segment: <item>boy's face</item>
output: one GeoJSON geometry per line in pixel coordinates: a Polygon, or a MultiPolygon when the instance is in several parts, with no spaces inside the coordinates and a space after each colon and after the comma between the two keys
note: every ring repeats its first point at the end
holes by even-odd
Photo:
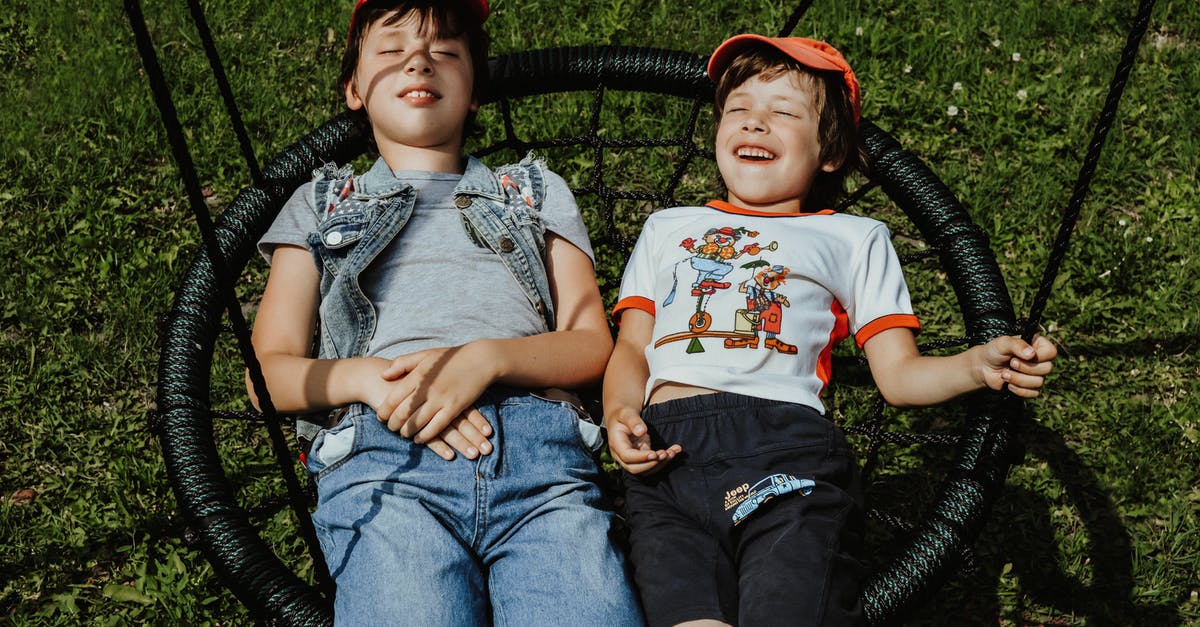
{"type": "Polygon", "coordinates": [[[390,145],[460,152],[466,116],[478,107],[473,95],[473,69],[466,36],[449,39],[437,39],[431,28],[421,31],[419,15],[413,13],[390,25],[381,19],[367,27],[354,77],[345,86],[347,106],[353,110],[366,107],[381,153],[390,145]]]}
{"type": "Polygon", "coordinates": [[[818,113],[811,86],[806,79],[795,72],[786,72],[767,82],[755,75],[730,92],[725,101],[716,135],[716,161],[727,188],[729,202],[745,208],[778,213],[801,212],[803,202],[818,171],[833,171],[837,166],[823,163],[819,159],[818,113]]]}

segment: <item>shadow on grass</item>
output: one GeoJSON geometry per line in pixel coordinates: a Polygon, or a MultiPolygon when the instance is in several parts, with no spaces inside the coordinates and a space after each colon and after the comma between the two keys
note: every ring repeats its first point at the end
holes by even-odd
{"type": "Polygon", "coordinates": [[[1026,464],[1045,462],[1053,480],[1063,487],[1063,497],[1056,501],[1039,492],[1008,485],[991,511],[990,522],[975,545],[975,568],[963,574],[919,614],[916,624],[994,625],[1001,624],[1028,625],[1177,625],[1181,619],[1175,607],[1134,604],[1133,549],[1130,537],[1113,502],[1093,472],[1056,432],[1027,418],[1019,425],[1018,436],[1026,451],[1026,464]],[[1087,548],[1082,552],[1089,575],[1082,578],[1064,572],[1059,534],[1063,532],[1063,522],[1051,520],[1064,504],[1073,510],[1087,548]],[[1016,580],[1016,591],[1001,579],[1016,580]]]}
{"type": "Polygon", "coordinates": [[[1114,355],[1133,356],[1175,355],[1194,352],[1200,344],[1200,336],[1192,334],[1179,334],[1174,336],[1161,338],[1149,338],[1120,342],[1092,342],[1076,345],[1060,346],[1067,356],[1092,358],[1101,357],[1109,357],[1114,355]]]}

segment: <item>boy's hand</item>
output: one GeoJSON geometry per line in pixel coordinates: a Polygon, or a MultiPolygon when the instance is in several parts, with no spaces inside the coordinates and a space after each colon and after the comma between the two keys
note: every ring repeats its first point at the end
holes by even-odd
{"type": "Polygon", "coordinates": [[[674,458],[682,449],[680,445],[675,444],[665,449],[656,450],[652,449],[646,425],[637,412],[623,407],[610,413],[604,418],[608,432],[609,447],[613,457],[623,468],[632,474],[649,473],[660,469],[662,465],[674,458]]]}
{"type": "MultiPolygon", "coordinates": [[[[474,442],[482,452],[482,443],[474,433],[485,434],[479,425],[487,422],[471,406],[495,379],[485,365],[492,363],[488,356],[480,354],[478,346],[473,344],[446,349],[431,349],[397,357],[380,375],[383,380],[391,382],[386,399],[376,408],[381,421],[386,421],[389,429],[420,443],[430,443],[452,424],[467,442],[474,442]],[[468,425],[476,427],[473,432],[468,425]]],[[[446,442],[470,458],[470,452],[446,442]]],[[[490,436],[490,425],[485,431],[490,436]]],[[[457,437],[452,435],[451,440],[458,441],[457,437]]]]}
{"type": "Polygon", "coordinates": [[[438,435],[425,445],[445,460],[449,461],[454,459],[456,451],[470,460],[482,455],[486,455],[492,452],[492,445],[487,439],[492,433],[492,428],[484,416],[473,406],[460,415],[438,435]]]}
{"type": "MultiPolygon", "coordinates": [[[[484,416],[475,407],[470,407],[459,415],[443,430],[425,444],[437,454],[447,460],[454,459],[456,451],[469,459],[473,459],[480,455],[489,454],[493,448],[488,439],[493,433],[493,429],[484,416]]],[[[360,373],[363,401],[375,409],[381,421],[385,421],[390,414],[389,398],[397,384],[385,379],[381,374],[391,368],[391,361],[376,359],[380,364],[360,373]]]]}
{"type": "Polygon", "coordinates": [[[1057,355],[1057,350],[1053,343],[1042,337],[1035,337],[1032,346],[1017,336],[1001,336],[983,346],[982,354],[982,374],[984,383],[991,389],[1000,390],[1007,384],[1010,391],[1018,397],[1031,398],[1037,397],[1046,377],[1053,369],[1053,360],[1057,355]]]}

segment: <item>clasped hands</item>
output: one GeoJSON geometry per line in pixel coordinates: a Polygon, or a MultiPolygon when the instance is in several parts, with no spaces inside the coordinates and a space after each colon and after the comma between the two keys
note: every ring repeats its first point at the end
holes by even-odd
{"type": "Polygon", "coordinates": [[[488,439],[493,433],[492,426],[473,404],[494,380],[484,348],[476,343],[456,347],[424,350],[396,357],[379,372],[377,381],[368,382],[369,398],[367,402],[390,430],[419,444],[424,444],[443,459],[453,460],[456,452],[470,459],[489,454],[493,447],[488,439]]]}

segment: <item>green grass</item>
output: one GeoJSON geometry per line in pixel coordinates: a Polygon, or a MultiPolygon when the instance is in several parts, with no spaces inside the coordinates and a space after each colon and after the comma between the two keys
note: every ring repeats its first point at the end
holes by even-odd
{"type": "MultiPolygon", "coordinates": [[[[0,296],[0,617],[16,624],[243,624],[250,619],[200,554],[187,546],[156,438],[145,425],[154,400],[158,320],[199,240],[122,8],[114,3],[51,3],[15,0],[0,18],[0,164],[11,177],[0,193],[0,241],[6,257],[0,296]]],[[[1200,338],[1200,261],[1193,246],[1200,238],[1200,145],[1195,114],[1200,101],[1200,4],[1160,0],[1045,320],[1045,332],[1061,344],[1062,358],[1025,431],[1026,450],[975,549],[977,567],[958,576],[913,621],[934,624],[1200,624],[1200,519],[1200,362],[1195,354],[1200,338]]],[[[1134,2],[1031,1],[971,3],[889,0],[881,2],[817,2],[796,33],[834,40],[854,64],[865,90],[864,113],[926,159],[988,233],[1019,313],[1028,310],[1134,10],[1134,2]]],[[[264,160],[340,109],[332,84],[350,3],[256,3],[228,0],[205,5],[258,156],[264,160]]],[[[707,54],[723,37],[745,30],[774,33],[791,13],[791,3],[497,0],[490,25],[496,52],[572,44],[650,45],[707,54]]],[[[249,180],[184,3],[146,0],[146,13],[214,214],[249,180]]],[[[261,434],[236,425],[221,428],[229,473],[246,478],[248,501],[267,488],[255,479],[270,472],[261,434]]],[[[936,274],[917,270],[911,280],[923,318],[952,325],[936,274]]],[[[224,345],[214,391],[221,407],[244,409],[235,351],[224,345]]],[[[659,116],[651,104],[632,102],[613,115],[612,134],[645,134],[659,116]]],[[[266,534],[280,551],[302,562],[286,513],[268,519],[266,534]]],[[[581,182],[592,155],[563,153],[550,159],[570,181],[581,182]]],[[[264,267],[256,261],[241,288],[252,302],[264,267]]],[[[712,172],[697,174],[682,195],[704,197],[712,172]]],[[[613,169],[639,181],[658,173],[619,161],[613,169]]],[[[631,222],[648,207],[623,207],[631,222]]]]}

